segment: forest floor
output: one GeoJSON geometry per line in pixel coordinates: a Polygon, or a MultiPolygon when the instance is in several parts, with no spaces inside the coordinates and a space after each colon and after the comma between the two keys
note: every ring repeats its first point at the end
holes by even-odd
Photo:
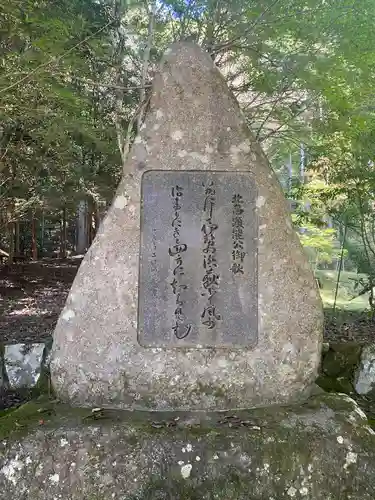
{"type": "Polygon", "coordinates": [[[8,343],[44,341],[52,335],[56,322],[65,302],[70,288],[82,259],[77,257],[65,260],[55,259],[43,259],[43,261],[20,263],[10,266],[0,265],[0,340],[8,343]]]}
{"type": "MultiPolygon", "coordinates": [[[[65,260],[53,259],[46,259],[42,261],[17,264],[12,266],[0,265],[0,342],[14,343],[32,341],[43,341],[52,335],[58,317],[63,307],[74,278],[81,261],[80,257],[65,260]]],[[[334,311],[326,307],[325,336],[327,341],[355,341],[363,343],[373,342],[375,338],[375,323],[363,309],[349,309],[342,306],[342,300],[339,308],[334,311]]],[[[322,294],[324,299],[324,294],[325,288],[322,294]]]]}

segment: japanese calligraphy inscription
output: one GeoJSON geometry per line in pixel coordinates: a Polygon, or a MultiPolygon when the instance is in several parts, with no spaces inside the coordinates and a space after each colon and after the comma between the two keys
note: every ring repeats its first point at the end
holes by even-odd
{"type": "Polygon", "coordinates": [[[257,344],[258,328],[257,249],[258,227],[256,209],[256,188],[250,173],[244,172],[196,171],[164,171],[154,170],[143,173],[141,192],[141,224],[138,311],[138,342],[145,347],[251,347],[257,344]]]}

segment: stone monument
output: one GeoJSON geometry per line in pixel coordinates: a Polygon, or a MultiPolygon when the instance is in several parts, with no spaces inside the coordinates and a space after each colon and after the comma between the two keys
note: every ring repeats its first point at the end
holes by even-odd
{"type": "Polygon", "coordinates": [[[210,57],[193,44],[175,44],[167,51],[154,82],[150,103],[142,129],[135,140],[113,203],[81,265],[55,330],[51,369],[53,385],[59,397],[74,404],[129,409],[174,410],[218,410],[255,407],[290,402],[306,395],[316,376],[320,359],[323,319],[321,302],[314,278],[291,222],[283,192],[265,156],[249,131],[237,103],[210,57]]]}
{"type": "Polygon", "coordinates": [[[140,136],[136,139],[114,202],[81,266],[56,327],[51,365],[53,384],[59,398],[37,400],[0,416],[0,490],[4,498],[96,500],[232,499],[374,500],[375,496],[375,434],[361,408],[346,394],[315,393],[301,404],[281,406],[307,395],[315,378],[320,358],[322,330],[322,308],[315,282],[291,223],[284,195],[261,150],[249,132],[237,104],[210,58],[194,45],[172,45],[155,80],[149,110],[140,136]]]}

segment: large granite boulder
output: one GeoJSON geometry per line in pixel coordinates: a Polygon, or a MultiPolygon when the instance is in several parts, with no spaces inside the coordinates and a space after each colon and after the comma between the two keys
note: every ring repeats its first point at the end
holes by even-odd
{"type": "Polygon", "coordinates": [[[167,52],[154,83],[145,123],[133,146],[113,204],[79,270],[55,330],[51,369],[54,386],[59,397],[75,404],[138,409],[221,409],[251,407],[287,402],[305,396],[316,376],[320,359],[323,318],[321,301],[312,272],[293,228],[282,189],[266,158],[247,127],[238,105],[209,56],[195,45],[176,44],[167,52]],[[191,283],[186,300],[181,299],[185,285],[178,283],[181,292],[176,293],[174,275],[177,269],[191,283]],[[191,235],[188,252],[180,239],[181,214],[184,234],[191,235]],[[180,330],[176,328],[191,308],[191,323],[180,330]],[[213,215],[208,203],[216,193],[219,197],[213,215]],[[205,247],[200,247],[198,232],[202,230],[205,247]],[[187,194],[180,207],[181,186],[187,194]],[[167,241],[174,225],[174,242],[167,241]],[[182,255],[186,256],[184,274],[182,270],[182,255]],[[207,275],[205,254],[211,266],[207,275]],[[174,220],[169,188],[173,194],[174,220]],[[215,299],[222,309],[215,312],[215,299]],[[229,259],[232,254],[234,261],[230,268],[229,259]],[[201,192],[204,183],[205,201],[201,192]],[[191,205],[183,207],[186,199],[191,205]],[[202,319],[197,312],[201,306],[202,319]]]}
{"type": "Polygon", "coordinates": [[[348,396],[323,394],[314,397],[301,407],[257,409],[252,411],[216,413],[167,413],[95,411],[48,405],[27,405],[0,419],[0,498],[23,500],[172,500],[266,500],[373,500],[375,496],[375,432],[368,427],[365,415],[348,396]]]}

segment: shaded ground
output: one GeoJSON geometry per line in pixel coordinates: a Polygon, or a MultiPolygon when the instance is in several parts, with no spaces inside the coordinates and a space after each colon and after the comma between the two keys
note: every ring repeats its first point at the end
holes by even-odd
{"type": "Polygon", "coordinates": [[[65,260],[53,259],[8,266],[0,265],[0,341],[13,342],[37,341],[46,339],[52,334],[59,315],[63,307],[82,258],[73,258],[65,260]]]}
{"type": "MultiPolygon", "coordinates": [[[[81,261],[80,257],[65,260],[53,259],[14,265],[10,267],[0,264],[0,341],[12,342],[39,341],[44,340],[52,334],[57,320],[81,261]]],[[[371,320],[368,314],[362,311],[339,310],[334,312],[328,309],[326,315],[325,335],[327,340],[354,341],[366,343],[375,341],[375,322],[371,320]]]]}
{"type": "Polygon", "coordinates": [[[28,401],[32,400],[34,396],[31,390],[26,391],[24,390],[0,390],[0,419],[5,409],[13,408],[18,407],[27,402],[28,401]]]}
{"type": "Polygon", "coordinates": [[[338,310],[334,311],[331,309],[325,309],[325,336],[327,341],[352,342],[357,342],[363,344],[375,342],[375,319],[370,316],[369,312],[365,311],[360,311],[356,312],[350,311],[342,311],[338,310]]]}

